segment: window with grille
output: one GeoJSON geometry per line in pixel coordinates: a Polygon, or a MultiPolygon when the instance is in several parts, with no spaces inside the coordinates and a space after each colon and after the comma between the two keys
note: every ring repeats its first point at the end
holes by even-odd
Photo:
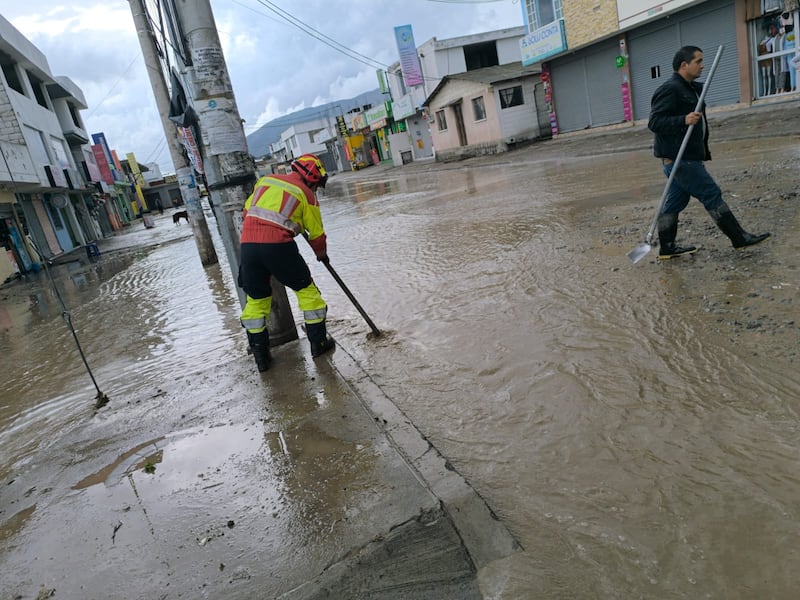
{"type": "Polygon", "coordinates": [[[499,90],[501,109],[505,109],[524,104],[524,100],[522,86],[516,86],[499,90]]]}
{"type": "Polygon", "coordinates": [[[563,19],[563,9],[562,0],[526,0],[528,21],[531,31],[538,29],[548,24],[557,20],[563,19]]]}
{"type": "Polygon", "coordinates": [[[440,110],[435,113],[436,115],[437,126],[439,131],[447,131],[447,125],[446,118],[444,110],[440,110]]]}
{"type": "Polygon", "coordinates": [[[486,113],[483,95],[482,97],[472,98],[472,104],[474,119],[475,122],[487,119],[486,118],[486,113]]]}

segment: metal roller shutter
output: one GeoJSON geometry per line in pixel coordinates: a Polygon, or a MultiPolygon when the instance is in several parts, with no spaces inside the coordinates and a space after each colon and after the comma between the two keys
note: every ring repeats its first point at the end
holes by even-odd
{"type": "Polygon", "coordinates": [[[551,66],[551,75],[554,94],[554,102],[558,120],[559,132],[565,132],[579,130],[587,127],[590,123],[588,96],[586,87],[585,66],[582,57],[570,62],[566,62],[551,66]]]}
{"type": "Polygon", "coordinates": [[[563,61],[555,61],[551,66],[555,105],[560,133],[622,122],[624,117],[621,95],[621,75],[615,64],[615,58],[618,53],[618,44],[614,41],[594,46],[563,61]]]}
{"type": "Polygon", "coordinates": [[[588,82],[591,123],[592,127],[619,123],[624,121],[624,112],[621,87],[622,79],[621,71],[616,67],[615,59],[619,52],[618,42],[614,40],[611,44],[597,48],[585,57],[588,82]]]}
{"type": "Polygon", "coordinates": [[[740,101],[740,92],[735,24],[734,3],[730,0],[713,0],[646,25],[628,34],[628,40],[634,113],[634,119],[648,119],[652,95],[656,89],[672,75],[672,59],[676,51],[683,45],[695,45],[703,48],[707,66],[709,68],[720,43],[726,47],[706,99],[708,106],[731,104],[740,101]]]}

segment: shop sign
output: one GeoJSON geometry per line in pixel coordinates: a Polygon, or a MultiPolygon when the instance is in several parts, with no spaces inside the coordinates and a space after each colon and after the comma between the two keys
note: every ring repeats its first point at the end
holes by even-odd
{"type": "Polygon", "coordinates": [[[372,126],[375,122],[383,119],[385,120],[388,116],[387,108],[385,102],[379,106],[370,109],[365,112],[366,121],[368,125],[372,126]]]}
{"type": "Polygon", "coordinates": [[[403,25],[394,28],[396,42],[403,76],[406,86],[411,87],[422,84],[424,80],[411,25],[403,25]]]}
{"type": "Polygon", "coordinates": [[[383,118],[370,124],[370,129],[374,131],[375,130],[379,130],[387,126],[388,122],[387,118],[383,118]]]}
{"type": "Polygon", "coordinates": [[[339,137],[343,138],[347,137],[347,126],[344,119],[344,116],[340,115],[336,117],[337,129],[339,137]]]}
{"type": "Polygon", "coordinates": [[[416,111],[411,94],[408,94],[393,102],[392,107],[392,111],[396,120],[403,119],[416,114],[416,111]]]}
{"type": "Polygon", "coordinates": [[[529,66],[541,61],[544,59],[567,50],[567,45],[564,24],[564,20],[557,20],[522,37],[520,41],[520,46],[522,57],[522,66],[529,66]]]}
{"type": "Polygon", "coordinates": [[[352,120],[352,127],[354,131],[358,131],[367,127],[368,125],[367,121],[364,113],[359,113],[354,116],[352,120]]]}
{"type": "Polygon", "coordinates": [[[654,19],[663,17],[670,13],[674,12],[679,8],[691,4],[695,0],[617,0],[617,4],[619,24],[619,29],[624,29],[630,27],[635,24],[654,19]]]}

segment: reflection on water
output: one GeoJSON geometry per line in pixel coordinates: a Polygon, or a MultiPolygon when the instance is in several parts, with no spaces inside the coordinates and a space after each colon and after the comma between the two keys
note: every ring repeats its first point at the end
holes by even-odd
{"type": "MultiPolygon", "coordinates": [[[[175,373],[224,362],[241,334],[238,324],[238,303],[220,265],[204,269],[199,262],[195,243],[191,236],[153,249],[117,257],[110,256],[89,265],[73,263],[52,269],[60,292],[68,309],[86,357],[101,390],[117,401],[137,389],[174,377],[175,373]]],[[[3,305],[8,316],[0,337],[3,350],[3,387],[0,397],[0,426],[6,434],[0,443],[6,466],[34,451],[45,424],[57,428],[85,419],[91,406],[92,386],[70,332],[61,316],[61,306],[46,279],[25,298],[10,293],[3,305]]]]}
{"type": "MultiPolygon", "coordinates": [[[[713,279],[694,262],[631,267],[615,239],[636,244],[664,183],[649,152],[555,161],[536,160],[534,146],[529,159],[421,172],[332,181],[321,201],[332,263],[386,336],[374,339],[356,310],[313,257],[308,264],[329,305],[330,330],[342,346],[476,488],[527,549],[515,558],[498,598],[527,598],[534,589],[542,598],[790,598],[795,596],[797,498],[800,491],[797,409],[800,384],[785,344],[792,340],[797,253],[790,241],[764,247],[765,264],[742,254],[726,255],[713,279]]],[[[201,364],[223,364],[242,336],[228,268],[203,270],[189,239],[140,255],[118,271],[71,271],[61,283],[83,344],[104,390],[118,396],[201,364]]],[[[260,492],[262,507],[281,518],[263,538],[297,532],[312,553],[314,536],[354,526],[342,512],[353,497],[364,499],[377,451],[354,436],[350,442],[301,417],[328,405],[330,394],[313,383],[314,371],[325,362],[283,376],[298,378],[271,399],[275,413],[246,434],[248,449],[274,467],[275,479],[260,492]],[[339,502],[321,501],[322,488],[337,490],[339,502]]],[[[4,385],[0,405],[1,451],[7,469],[37,452],[39,432],[85,418],[92,392],[53,298],[43,290],[7,305],[0,317],[4,385]]],[[[142,495],[186,485],[186,473],[218,468],[242,444],[220,428],[120,451],[121,461],[96,472],[85,493],[163,449],[155,477],[136,480],[142,495]]],[[[753,155],[794,159],[793,141],[750,141],[753,155]]],[[[202,495],[193,509],[232,495],[195,476],[202,495]]],[[[714,167],[742,172],[742,160],[720,150],[714,167]]],[[[797,239],[794,222],[785,239],[797,239]]]]}

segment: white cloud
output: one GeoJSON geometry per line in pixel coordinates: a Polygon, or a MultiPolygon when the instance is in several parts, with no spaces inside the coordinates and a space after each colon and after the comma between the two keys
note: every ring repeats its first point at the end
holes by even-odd
{"type": "MultiPolygon", "coordinates": [[[[256,0],[211,0],[240,115],[246,120],[246,133],[252,133],[258,125],[304,108],[354,96],[378,87],[374,61],[387,66],[398,60],[392,27],[412,23],[417,45],[433,37],[441,39],[523,24],[518,0],[509,0],[484,4],[445,3],[426,0],[374,0],[368,3],[361,0],[308,0],[301,4],[277,0],[277,4],[320,33],[308,34],[282,20],[256,0]],[[340,53],[318,39],[324,35],[365,56],[358,61],[340,53]]],[[[163,140],[163,132],[140,51],[128,1],[102,2],[95,0],[74,0],[69,4],[52,0],[22,0],[4,3],[3,15],[46,56],[54,75],[68,75],[83,91],[90,109],[82,112],[90,133],[103,130],[120,154],[132,151],[144,162],[163,140]]],[[[171,170],[168,153],[161,152],[160,162],[166,173],[171,170]]]]}

